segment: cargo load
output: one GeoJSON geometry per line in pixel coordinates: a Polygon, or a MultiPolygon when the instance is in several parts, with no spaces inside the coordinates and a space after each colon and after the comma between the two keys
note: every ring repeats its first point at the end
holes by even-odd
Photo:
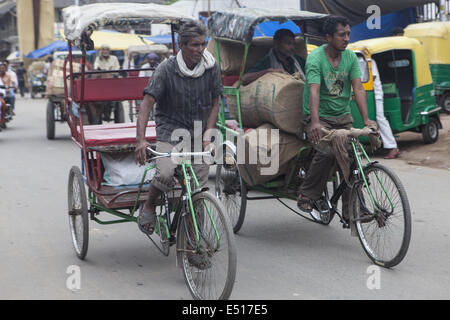
{"type": "MultiPolygon", "coordinates": [[[[55,59],[52,63],[48,72],[46,87],[46,96],[55,95],[64,95],[64,71],[63,73],[64,59],[55,59]]],[[[73,72],[80,72],[81,68],[81,64],[73,62],[73,72]]],[[[69,74],[69,62],[66,66],[66,74],[69,74]]]]}
{"type": "MultiPolygon", "coordinates": [[[[228,40],[219,40],[218,43],[220,58],[220,65],[222,74],[226,76],[231,75],[239,75],[244,55],[244,47],[241,43],[228,40]]],[[[249,48],[248,54],[247,56],[245,72],[252,67],[268,53],[273,46],[273,37],[258,37],[253,40],[249,48]]],[[[305,42],[303,38],[295,38],[295,54],[296,54],[306,59],[307,53],[305,42]]],[[[207,50],[216,58],[216,50],[214,38],[211,38],[208,44],[207,50]]]]}
{"type": "MultiPolygon", "coordinates": [[[[301,137],[303,128],[302,123],[303,108],[302,101],[304,82],[291,75],[273,72],[264,75],[246,86],[241,86],[239,90],[240,96],[240,107],[242,122],[244,127],[255,128],[265,123],[270,123],[282,131],[301,137]]],[[[228,95],[227,98],[227,105],[231,118],[238,119],[238,110],[235,96],[228,95]]]]}
{"type": "Polygon", "coordinates": [[[279,130],[274,126],[270,124],[264,124],[256,128],[248,131],[238,139],[237,152],[237,158],[238,166],[241,176],[248,186],[255,186],[275,179],[275,178],[287,173],[291,159],[294,159],[301,147],[305,146],[306,142],[293,135],[285,133],[279,130]]]}

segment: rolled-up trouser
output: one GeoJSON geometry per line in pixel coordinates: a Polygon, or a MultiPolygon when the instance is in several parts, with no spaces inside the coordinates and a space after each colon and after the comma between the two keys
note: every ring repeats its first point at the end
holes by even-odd
{"type": "MultiPolygon", "coordinates": [[[[331,173],[331,169],[336,164],[336,159],[332,149],[328,143],[322,142],[318,144],[312,144],[316,152],[313,159],[305,179],[300,188],[300,192],[307,197],[314,200],[317,200],[321,197],[331,173]]],[[[319,120],[320,124],[325,128],[329,130],[334,129],[349,129],[352,127],[353,121],[351,114],[347,114],[337,117],[320,117],[319,120]]],[[[342,197],[343,203],[343,208],[342,210],[345,216],[347,216],[348,208],[349,191],[347,187],[342,197]]],[[[308,140],[311,141],[311,136],[310,132],[311,126],[311,121],[310,117],[305,117],[304,122],[305,130],[308,135],[308,140]]]]}
{"type": "MultiPolygon", "coordinates": [[[[169,192],[173,187],[173,179],[178,163],[172,160],[169,156],[168,158],[162,158],[156,159],[156,170],[154,178],[152,180],[152,185],[158,189],[163,192],[169,192]]],[[[204,163],[200,164],[192,164],[194,171],[199,183],[200,187],[203,187],[207,184],[209,172],[209,165],[204,163]]],[[[164,153],[173,151],[174,145],[166,142],[157,142],[156,147],[156,151],[164,153]]]]}

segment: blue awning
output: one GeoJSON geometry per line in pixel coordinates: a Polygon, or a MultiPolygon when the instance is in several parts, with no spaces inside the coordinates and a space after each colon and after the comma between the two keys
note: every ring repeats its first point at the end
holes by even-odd
{"type": "Polygon", "coordinates": [[[300,34],[301,32],[299,27],[295,23],[290,20],[289,21],[282,23],[281,23],[277,21],[269,21],[258,24],[255,28],[254,34],[253,37],[261,37],[259,36],[273,37],[276,31],[280,29],[287,29],[291,30],[294,34],[300,34]]]}
{"type": "MultiPolygon", "coordinates": [[[[149,40],[157,44],[172,44],[172,35],[170,34],[164,34],[166,35],[161,35],[145,37],[146,40],[149,40]]],[[[175,34],[175,42],[177,43],[178,36],[179,35],[175,34]]]]}
{"type": "MultiPolygon", "coordinates": [[[[46,46],[35,50],[28,53],[25,57],[29,59],[39,59],[48,55],[52,54],[56,51],[67,51],[69,50],[67,41],[57,40],[46,46]]],[[[94,50],[92,51],[88,51],[87,54],[91,54],[97,52],[94,50]]],[[[80,50],[77,48],[73,48],[73,50],[80,50]]]]}
{"type": "Polygon", "coordinates": [[[393,13],[388,14],[381,16],[380,25],[383,27],[379,29],[369,29],[367,26],[367,22],[362,23],[351,28],[350,38],[350,42],[354,42],[367,39],[382,37],[388,37],[392,35],[392,31],[394,27],[403,27],[403,28],[412,23],[415,23],[415,8],[409,8],[393,13]]]}

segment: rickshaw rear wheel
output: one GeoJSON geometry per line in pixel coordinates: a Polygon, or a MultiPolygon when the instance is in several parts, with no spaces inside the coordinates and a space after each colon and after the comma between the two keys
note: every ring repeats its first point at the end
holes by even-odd
{"type": "Polygon", "coordinates": [[[46,119],[47,139],[51,140],[54,139],[55,135],[55,107],[53,103],[49,100],[47,104],[46,117],[46,119]]]}
{"type": "Polygon", "coordinates": [[[448,114],[450,114],[450,92],[446,92],[441,98],[440,101],[440,105],[444,111],[445,112],[448,114]]]}
{"type": "Polygon", "coordinates": [[[234,233],[238,233],[243,224],[245,218],[247,199],[247,188],[245,183],[242,178],[237,165],[236,156],[225,149],[224,164],[218,164],[216,168],[215,191],[216,196],[223,204],[228,214],[234,233]]]}
{"type": "Polygon", "coordinates": [[[89,233],[89,221],[87,200],[83,177],[80,170],[77,166],[73,166],[70,171],[68,185],[68,206],[69,224],[73,245],[76,253],[79,259],[84,260],[88,251],[89,233]]]}
{"type": "Polygon", "coordinates": [[[422,132],[423,138],[425,143],[430,144],[434,143],[438,140],[439,132],[439,126],[440,128],[439,121],[434,117],[430,117],[428,123],[422,127],[422,132]]]}

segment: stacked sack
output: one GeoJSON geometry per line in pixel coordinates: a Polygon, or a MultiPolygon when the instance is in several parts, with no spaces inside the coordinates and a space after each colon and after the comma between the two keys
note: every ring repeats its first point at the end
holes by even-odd
{"type": "MultiPolygon", "coordinates": [[[[249,84],[239,88],[241,118],[244,127],[253,129],[246,131],[237,147],[238,157],[238,166],[243,180],[250,186],[255,186],[272,180],[287,173],[289,165],[305,142],[300,139],[303,131],[302,122],[303,109],[302,102],[304,83],[298,76],[279,73],[268,73],[249,84]],[[279,129],[277,139],[270,133],[275,129],[279,129]],[[267,164],[267,157],[273,160],[267,164]],[[275,172],[272,168],[276,168],[275,172]]],[[[222,75],[238,75],[240,70],[244,51],[243,45],[228,41],[220,41],[219,46],[222,75]]],[[[245,72],[265,55],[272,46],[272,38],[254,39],[249,49],[245,72]]],[[[238,119],[238,112],[236,96],[226,95],[227,105],[231,118],[238,119]]],[[[306,47],[303,40],[296,39],[296,53],[302,56],[306,56],[306,47]]],[[[214,41],[210,41],[208,49],[215,55],[214,41]]]]}
{"type": "MultiPolygon", "coordinates": [[[[64,59],[55,59],[52,63],[48,72],[46,87],[46,96],[55,95],[64,95],[64,74],[63,70],[64,64],[64,59]]],[[[80,72],[81,68],[81,64],[73,62],[73,72],[80,72]]],[[[66,67],[66,74],[70,73],[69,72],[69,62],[66,67]]]]}
{"type": "Polygon", "coordinates": [[[238,155],[237,159],[239,171],[246,184],[250,186],[255,186],[273,180],[278,177],[287,173],[292,159],[294,159],[298,152],[306,143],[294,135],[288,134],[278,130],[278,136],[275,131],[277,128],[271,124],[264,124],[255,129],[248,130],[238,141],[237,149],[238,155]]]}

